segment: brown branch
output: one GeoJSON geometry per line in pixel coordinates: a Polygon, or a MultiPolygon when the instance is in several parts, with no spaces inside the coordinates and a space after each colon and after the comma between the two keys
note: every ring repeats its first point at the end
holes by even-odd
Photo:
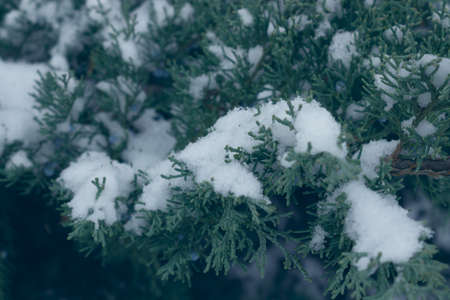
{"type": "Polygon", "coordinates": [[[409,159],[401,159],[399,158],[393,159],[391,164],[392,168],[391,174],[394,176],[415,175],[425,175],[435,177],[446,176],[450,176],[450,157],[448,157],[443,159],[437,160],[426,159],[422,161],[419,169],[417,171],[417,162],[413,160],[409,159]]]}

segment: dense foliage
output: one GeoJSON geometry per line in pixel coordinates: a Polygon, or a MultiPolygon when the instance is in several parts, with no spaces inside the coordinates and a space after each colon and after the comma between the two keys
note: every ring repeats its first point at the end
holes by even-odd
{"type": "Polygon", "coordinates": [[[449,299],[450,223],[450,78],[449,5],[444,1],[410,0],[401,1],[375,0],[194,0],[70,0],[6,0],[0,6],[0,299],[256,299],[449,299]]]}

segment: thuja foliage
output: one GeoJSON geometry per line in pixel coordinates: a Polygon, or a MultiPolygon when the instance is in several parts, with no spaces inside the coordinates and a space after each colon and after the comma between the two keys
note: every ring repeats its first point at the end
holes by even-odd
{"type": "MultiPolygon", "coordinates": [[[[200,297],[274,299],[449,299],[448,209],[450,202],[450,113],[449,6],[443,1],[278,0],[274,1],[172,0],[68,1],[64,4],[49,0],[13,0],[0,3],[0,62],[39,66],[37,80],[28,92],[32,122],[38,129],[33,138],[25,134],[15,137],[12,123],[2,111],[10,108],[16,94],[0,91],[0,144],[0,189],[3,203],[0,218],[0,299],[151,299],[155,298],[196,299],[200,297]],[[396,227],[422,231],[410,237],[420,246],[410,256],[407,248],[397,256],[360,250],[364,234],[373,235],[373,227],[386,231],[386,240],[408,248],[386,230],[388,222],[396,227]],[[338,127],[337,141],[318,141],[333,146],[321,148],[303,132],[315,132],[321,137],[338,127]],[[217,156],[216,146],[226,134],[243,144],[223,145],[224,157],[217,156]],[[359,204],[367,198],[376,209],[362,222],[359,204]],[[245,113],[245,109],[253,111],[251,121],[229,117],[245,113]],[[305,110],[319,116],[304,127],[305,110]],[[239,130],[250,122],[252,129],[241,135],[226,129],[239,130]],[[278,112],[265,119],[268,109],[278,112]],[[402,207],[411,209],[408,218],[402,207]],[[353,190],[361,191],[355,200],[353,190]],[[285,141],[292,135],[294,143],[285,141]]],[[[373,240],[372,249],[387,249],[382,240],[373,240]]],[[[0,70],[7,77],[9,70],[0,70]]]]}

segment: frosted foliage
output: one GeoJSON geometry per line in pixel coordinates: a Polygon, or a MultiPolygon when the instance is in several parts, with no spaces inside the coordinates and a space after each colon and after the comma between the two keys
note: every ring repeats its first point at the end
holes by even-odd
{"type": "Polygon", "coordinates": [[[349,32],[337,32],[333,37],[331,44],[328,51],[329,56],[332,61],[341,61],[346,68],[349,68],[352,56],[357,55],[355,44],[355,33],[349,32]]]}
{"type": "Polygon", "coordinates": [[[302,104],[302,108],[298,114],[294,125],[297,132],[296,136],[297,142],[295,149],[298,152],[305,152],[308,147],[308,143],[311,143],[312,148],[310,153],[315,154],[321,152],[327,152],[337,157],[342,158],[346,157],[347,151],[344,144],[342,148],[338,144],[338,139],[341,132],[341,126],[326,109],[321,107],[315,100],[310,103],[302,104]]]}
{"type": "Polygon", "coordinates": [[[132,189],[131,183],[134,177],[134,171],[130,166],[113,161],[104,153],[100,152],[86,152],[61,173],[58,179],[67,189],[71,190],[74,194],[73,199],[67,204],[71,209],[72,218],[77,219],[84,219],[94,222],[98,227],[98,222],[102,220],[109,226],[118,220],[120,216],[120,211],[116,210],[116,206],[115,199],[120,196],[128,196],[132,189]],[[104,176],[106,179],[105,186],[97,200],[96,197],[98,188],[91,182],[97,178],[101,184],[104,176]]]}
{"type": "MultiPolygon", "coordinates": [[[[406,262],[416,253],[421,250],[423,243],[419,240],[422,235],[431,235],[431,231],[419,223],[411,219],[407,215],[408,211],[399,206],[394,196],[381,194],[374,191],[365,186],[361,181],[352,181],[344,186],[341,191],[347,193],[347,199],[352,205],[346,218],[345,229],[346,234],[356,242],[352,251],[360,253],[365,252],[368,254],[368,258],[376,258],[379,253],[381,253],[381,262],[387,262],[402,263],[406,262]]],[[[356,264],[359,270],[366,269],[369,261],[367,258],[359,260],[356,264]]]]}
{"type": "Polygon", "coordinates": [[[122,156],[124,160],[130,163],[133,167],[143,169],[148,169],[164,159],[172,149],[175,144],[175,139],[169,134],[170,128],[170,122],[163,120],[155,120],[156,114],[153,110],[146,110],[143,114],[134,124],[139,133],[129,133],[127,147],[122,153],[122,156]]]}
{"type": "Polygon", "coordinates": [[[325,238],[327,234],[324,230],[320,225],[316,225],[314,229],[312,238],[310,242],[310,248],[315,251],[319,251],[319,250],[323,249],[325,240],[325,238]]]}
{"type": "Polygon", "coordinates": [[[415,130],[420,136],[425,137],[429,135],[431,135],[435,133],[437,129],[436,128],[433,124],[426,120],[422,120],[417,126],[415,130]]]}
{"type": "Polygon", "coordinates": [[[253,17],[249,11],[245,8],[241,8],[243,9],[239,9],[237,12],[240,18],[243,25],[245,26],[249,26],[253,24],[253,17]]]}
{"type": "MultiPolygon", "coordinates": [[[[284,100],[274,104],[268,103],[261,106],[258,114],[257,108],[247,109],[234,109],[218,120],[208,135],[189,145],[183,150],[174,155],[176,159],[184,162],[193,173],[198,182],[209,182],[213,187],[215,191],[225,196],[231,193],[237,196],[245,196],[260,201],[268,201],[263,194],[261,184],[247,166],[234,161],[226,163],[227,152],[224,147],[228,146],[235,148],[239,147],[251,153],[254,146],[258,145],[258,141],[249,136],[249,132],[258,132],[259,128],[257,122],[261,125],[271,129],[275,140],[279,142],[280,148],[295,147],[296,151],[306,152],[307,142],[311,142],[313,147],[313,153],[326,151],[341,158],[345,157],[346,151],[336,145],[340,131],[340,127],[328,112],[315,101],[309,103],[298,97],[290,103],[296,108],[302,106],[294,121],[295,127],[293,132],[289,128],[273,120],[273,114],[282,119],[292,119],[287,113],[289,106],[284,100]]],[[[175,175],[169,160],[165,160],[156,167],[148,170],[150,177],[150,183],[144,189],[141,208],[150,209],[163,209],[170,194],[170,185],[185,186],[190,184],[181,179],[169,180],[161,178],[160,174],[169,175],[175,175]]],[[[282,152],[279,157],[283,157],[282,152]]]]}
{"type": "Polygon", "coordinates": [[[376,141],[372,141],[367,144],[363,145],[360,159],[362,171],[362,173],[368,177],[368,178],[373,179],[377,176],[376,168],[380,163],[380,158],[390,155],[393,153],[399,142],[400,141],[394,141],[378,140],[376,141]]]}
{"type": "Polygon", "coordinates": [[[5,144],[15,141],[22,141],[25,146],[38,141],[40,138],[38,123],[33,120],[40,115],[37,110],[33,109],[35,103],[32,97],[29,93],[33,91],[35,81],[39,79],[38,70],[44,73],[48,70],[44,65],[4,62],[0,60],[0,155],[2,154],[5,144]]]}

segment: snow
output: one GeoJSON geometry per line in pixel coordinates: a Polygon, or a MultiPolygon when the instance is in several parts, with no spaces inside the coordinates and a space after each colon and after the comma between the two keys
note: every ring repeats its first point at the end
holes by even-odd
{"type": "MultiPolygon", "coordinates": [[[[300,96],[290,102],[295,108],[302,107],[293,120],[294,130],[290,130],[287,126],[281,124],[273,119],[273,114],[282,119],[292,119],[287,113],[289,107],[286,101],[281,101],[275,104],[269,103],[264,104],[259,107],[259,114],[257,108],[245,109],[237,108],[229,112],[215,123],[208,135],[190,144],[183,150],[174,154],[174,158],[185,163],[197,182],[209,182],[217,193],[226,196],[233,194],[237,197],[244,196],[258,201],[267,202],[268,200],[263,193],[261,184],[251,171],[249,167],[234,160],[226,161],[227,155],[226,146],[242,149],[251,153],[259,142],[249,136],[248,132],[258,132],[259,128],[257,122],[261,125],[271,129],[274,139],[279,142],[279,148],[283,151],[288,148],[293,148],[298,152],[306,152],[308,141],[312,146],[312,153],[328,152],[340,158],[344,158],[347,152],[345,147],[341,148],[337,145],[340,132],[340,126],[333,118],[330,113],[323,108],[314,100],[307,102],[300,96]]],[[[145,186],[141,200],[142,204],[138,205],[137,209],[145,209],[149,210],[164,209],[170,196],[170,186],[181,186],[188,187],[190,183],[181,178],[170,180],[162,179],[160,174],[175,175],[175,171],[171,167],[171,163],[168,159],[161,162],[156,166],[146,170],[149,175],[150,183],[145,186]]],[[[284,153],[279,153],[279,157],[283,157],[284,153]]]]}
{"type": "Polygon", "coordinates": [[[396,101],[389,95],[394,94],[395,90],[393,87],[383,82],[383,76],[379,74],[375,74],[374,77],[375,81],[375,85],[382,91],[381,98],[385,101],[386,105],[384,109],[387,112],[391,110],[396,101]]]}
{"type": "Polygon", "coordinates": [[[447,79],[450,73],[450,58],[441,58],[431,54],[424,54],[418,62],[418,65],[425,67],[426,65],[425,72],[429,76],[435,71],[436,67],[433,66],[435,62],[437,65],[437,69],[433,76],[432,81],[433,85],[437,88],[441,88],[447,79]],[[440,62],[436,63],[439,58],[440,62]]]}
{"type": "Polygon", "coordinates": [[[156,20],[155,20],[157,25],[162,26],[166,25],[167,23],[167,19],[172,18],[174,15],[174,9],[172,5],[167,2],[167,0],[153,0],[153,6],[155,13],[156,20]]]}
{"type": "Polygon", "coordinates": [[[408,211],[400,207],[394,196],[378,193],[368,188],[360,181],[351,181],[344,186],[337,192],[345,192],[347,196],[347,201],[352,205],[346,218],[345,229],[346,234],[356,243],[351,251],[362,253],[367,253],[368,257],[359,260],[356,265],[359,270],[363,270],[367,268],[370,259],[375,259],[380,252],[381,254],[381,262],[405,263],[416,253],[421,250],[423,243],[419,240],[423,236],[430,236],[432,232],[418,222],[411,219],[407,216],[408,211]]]}
{"type": "Polygon", "coordinates": [[[189,3],[185,3],[181,9],[180,12],[180,16],[182,20],[186,21],[190,19],[193,15],[194,14],[194,10],[193,6],[189,3]]]}
{"type": "Polygon", "coordinates": [[[418,104],[421,108],[424,108],[428,106],[431,102],[431,94],[430,92],[426,92],[419,95],[417,100],[418,104]]]}
{"type": "Polygon", "coordinates": [[[275,26],[273,22],[274,21],[270,21],[267,30],[267,35],[270,36],[275,33],[280,33],[282,34],[286,32],[286,29],[284,27],[280,26],[275,26]]]}
{"type": "Polygon", "coordinates": [[[384,38],[391,42],[396,41],[401,41],[403,38],[403,28],[406,26],[402,25],[396,25],[384,31],[383,34],[384,38]]]}
{"type": "Polygon", "coordinates": [[[208,46],[208,50],[211,52],[221,61],[221,69],[225,70],[229,70],[234,68],[240,59],[244,59],[245,56],[253,69],[257,64],[262,57],[263,53],[263,49],[262,46],[258,45],[249,49],[248,48],[248,52],[243,49],[239,47],[235,49],[227,46],[224,46],[222,42],[216,41],[219,43],[208,46]]]}
{"type": "Polygon", "coordinates": [[[13,154],[9,160],[6,165],[6,169],[8,169],[20,167],[28,168],[32,166],[32,162],[29,159],[26,152],[22,150],[19,151],[13,154]]]}
{"type": "Polygon", "coordinates": [[[388,141],[383,139],[381,140],[371,141],[368,143],[363,145],[360,158],[361,166],[362,170],[362,174],[366,175],[370,179],[374,179],[377,175],[376,169],[380,163],[380,159],[393,153],[400,141],[392,140],[394,141],[388,141]]]}
{"type": "Polygon", "coordinates": [[[74,46],[75,38],[78,31],[83,29],[87,24],[85,15],[74,11],[71,1],[54,1],[30,0],[22,0],[17,10],[12,10],[6,17],[5,25],[9,27],[17,25],[19,20],[18,16],[23,16],[32,23],[45,22],[51,26],[57,36],[57,41],[55,46],[50,50],[51,58],[49,62],[52,67],[57,70],[68,71],[68,63],[65,57],[68,48],[74,46]]]}
{"type": "Polygon", "coordinates": [[[361,111],[365,108],[361,105],[355,103],[351,103],[347,108],[346,113],[346,118],[356,120],[356,121],[361,120],[365,117],[365,113],[361,111]]]}
{"type": "Polygon", "coordinates": [[[5,145],[14,141],[22,141],[26,147],[40,139],[39,124],[33,120],[41,114],[33,108],[35,102],[33,98],[29,93],[33,91],[35,81],[39,79],[38,71],[45,73],[48,69],[45,65],[39,64],[28,64],[17,62],[5,62],[0,60],[0,156],[5,145]]]}
{"type": "Polygon", "coordinates": [[[317,2],[316,9],[319,13],[323,14],[328,17],[333,17],[336,15],[340,17],[342,16],[342,5],[341,0],[318,0],[317,2]],[[325,12],[324,10],[325,7],[325,12]]]}
{"type": "MultiPolygon", "coordinates": [[[[150,181],[150,183],[144,187],[142,197],[141,195],[140,202],[135,206],[136,210],[146,209],[147,210],[162,210],[166,208],[168,199],[170,195],[170,190],[172,186],[187,187],[191,185],[190,182],[185,182],[182,178],[178,178],[170,180],[161,177],[161,175],[176,175],[177,173],[173,170],[171,162],[167,159],[160,162],[155,166],[146,170],[150,181]]],[[[129,229],[137,230],[136,226],[140,224],[136,219],[128,225],[129,229]]]]}
{"type": "Polygon", "coordinates": [[[310,242],[310,248],[315,251],[319,251],[324,248],[324,246],[325,238],[327,234],[324,230],[320,225],[316,225],[314,228],[313,234],[312,238],[310,242]]]}
{"type": "Polygon", "coordinates": [[[139,119],[134,122],[134,127],[140,131],[137,133],[130,132],[128,137],[127,146],[122,153],[122,158],[134,167],[137,167],[144,170],[152,167],[167,157],[168,153],[172,150],[175,144],[175,138],[169,134],[170,128],[170,122],[163,120],[156,120],[156,111],[147,109],[139,119]]]}
{"type": "Polygon", "coordinates": [[[130,14],[136,18],[137,25],[136,23],[135,28],[135,32],[139,34],[145,33],[147,29],[148,24],[151,23],[150,16],[150,3],[149,1],[144,1],[135,11],[130,14]]]}
{"type": "Polygon", "coordinates": [[[375,1],[376,0],[365,0],[364,3],[365,7],[367,8],[373,6],[373,5],[375,1]]]}
{"type": "Polygon", "coordinates": [[[248,50],[248,60],[250,63],[250,64],[254,66],[259,62],[263,55],[263,47],[259,45],[258,45],[254,47],[253,47],[248,50]]]}
{"type": "Polygon", "coordinates": [[[366,59],[364,59],[363,64],[366,67],[371,67],[371,66],[376,68],[380,66],[381,64],[381,59],[379,57],[375,56],[370,56],[370,58],[366,59]]]}
{"type": "Polygon", "coordinates": [[[325,18],[325,19],[321,21],[315,31],[315,35],[314,38],[317,39],[321,37],[325,37],[329,31],[331,31],[332,28],[330,23],[328,19],[325,18]]]}
{"type": "Polygon", "coordinates": [[[297,30],[302,31],[307,25],[312,23],[312,22],[308,17],[307,15],[295,15],[297,16],[290,17],[288,20],[289,27],[293,27],[297,30]]]}
{"type": "Polygon", "coordinates": [[[86,152],[73,162],[60,174],[58,181],[66,188],[72,191],[74,195],[68,205],[71,209],[71,214],[73,219],[81,219],[91,221],[98,227],[99,221],[103,221],[109,226],[120,219],[121,209],[116,209],[116,198],[122,196],[128,196],[132,189],[131,183],[134,177],[134,170],[128,165],[113,161],[104,153],[100,152],[86,152]],[[92,182],[98,177],[100,184],[106,178],[104,189],[96,200],[97,188],[92,182]]]}
{"type": "Polygon", "coordinates": [[[209,76],[205,74],[202,74],[202,75],[195,77],[190,80],[189,92],[195,100],[196,99],[200,99],[202,98],[204,93],[204,89],[206,88],[212,84],[211,80],[209,76]]]}
{"type": "Polygon", "coordinates": [[[338,139],[341,132],[341,126],[325,108],[321,107],[319,103],[314,100],[310,103],[303,103],[300,111],[297,116],[294,126],[297,131],[296,137],[297,143],[295,150],[298,152],[305,152],[308,147],[308,143],[311,143],[311,153],[314,154],[322,152],[327,152],[339,158],[344,158],[347,153],[346,146],[340,147],[338,144],[338,139]]]}
{"type": "MultiPolygon", "coordinates": [[[[440,23],[443,28],[449,28],[450,26],[450,17],[447,16],[442,18],[441,19],[440,15],[433,11],[432,20],[438,23],[440,23]]],[[[448,11],[447,7],[446,10],[448,11]]]]}
{"type": "Polygon", "coordinates": [[[233,69],[238,61],[238,58],[242,58],[244,54],[244,50],[240,48],[234,49],[233,48],[217,44],[216,44],[208,46],[208,50],[211,52],[221,61],[221,68],[225,70],[233,69]]]}
{"type": "Polygon", "coordinates": [[[415,129],[418,134],[422,137],[427,137],[425,136],[431,135],[435,133],[437,129],[436,128],[433,124],[428,121],[424,119],[419,123],[415,129]]]}
{"type": "Polygon", "coordinates": [[[267,99],[273,96],[273,86],[269,84],[265,84],[267,85],[264,85],[264,89],[260,92],[257,95],[257,99],[260,100],[267,99]]]}
{"type": "Polygon", "coordinates": [[[240,18],[243,25],[246,26],[251,26],[253,23],[253,17],[249,11],[245,8],[242,8],[237,11],[237,12],[240,18]]]}
{"type": "Polygon", "coordinates": [[[109,113],[101,112],[102,113],[97,113],[95,116],[95,120],[105,126],[108,131],[109,137],[109,143],[114,147],[118,146],[121,143],[126,140],[127,136],[127,132],[126,131],[121,125],[118,121],[114,120],[113,116],[109,113]]]}
{"type": "Polygon", "coordinates": [[[411,128],[413,123],[415,119],[415,116],[412,116],[412,117],[408,119],[401,122],[401,127],[404,132],[408,134],[409,133],[408,128],[411,128]]]}
{"type": "Polygon", "coordinates": [[[350,63],[353,56],[357,55],[355,44],[355,32],[349,32],[343,31],[345,32],[337,32],[333,37],[330,45],[328,51],[329,57],[331,61],[341,61],[347,69],[350,67],[350,63]]]}
{"type": "Polygon", "coordinates": [[[278,158],[279,161],[281,166],[285,168],[289,168],[293,166],[295,164],[295,160],[289,160],[287,159],[289,154],[289,152],[285,152],[280,156],[278,158]]]}

